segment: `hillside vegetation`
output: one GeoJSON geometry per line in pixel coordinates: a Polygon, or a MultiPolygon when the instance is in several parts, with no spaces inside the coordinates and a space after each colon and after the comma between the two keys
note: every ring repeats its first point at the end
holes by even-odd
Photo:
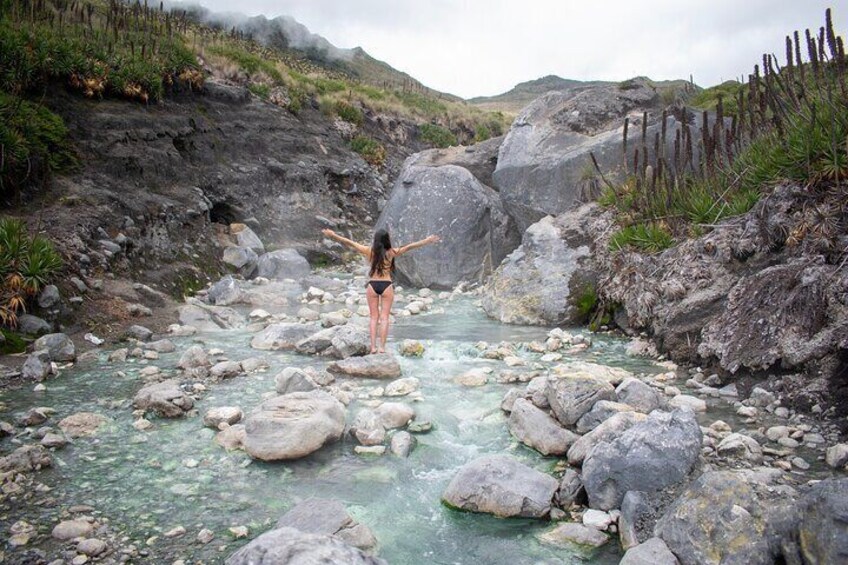
{"type": "MultiPolygon", "coordinates": [[[[619,249],[630,246],[654,252],[672,245],[677,238],[701,234],[723,219],[746,212],[777,183],[788,181],[807,188],[810,200],[797,227],[785,237],[789,246],[810,238],[830,260],[838,260],[848,252],[840,246],[838,236],[844,231],[848,208],[848,70],[842,38],[835,34],[829,9],[825,24],[816,35],[809,30],[786,37],[786,54],[782,67],[774,55],[764,55],[744,85],[731,81],[697,94],[692,101],[705,108],[697,119],[702,131],[696,135],[684,124],[673,155],[665,153],[665,127],[655,140],[645,139],[645,116],[641,138],[634,135],[624,162],[631,176],[619,185],[608,184],[600,202],[617,209],[624,229],[613,237],[612,248],[619,249]],[[656,158],[649,163],[646,148],[652,142],[656,158]],[[714,117],[708,113],[708,108],[714,108],[714,117]]],[[[624,148],[628,147],[626,123],[624,148]]]]}
{"type": "MultiPolygon", "coordinates": [[[[481,110],[449,96],[433,92],[360,51],[349,63],[340,64],[297,50],[260,44],[242,31],[211,26],[196,20],[188,11],[166,11],[162,5],[111,0],[0,0],[0,146],[3,158],[0,162],[0,193],[7,202],[24,187],[43,181],[53,173],[70,170],[77,163],[61,119],[39,103],[50,84],[61,84],[89,98],[116,97],[146,104],[155,103],[174,90],[201,89],[207,73],[246,86],[255,94],[296,114],[309,104],[330,116],[361,126],[365,115],[385,114],[447,133],[435,137],[433,144],[471,142],[503,133],[509,123],[504,115],[481,110]]],[[[421,136],[425,143],[434,136],[421,136]]]]}

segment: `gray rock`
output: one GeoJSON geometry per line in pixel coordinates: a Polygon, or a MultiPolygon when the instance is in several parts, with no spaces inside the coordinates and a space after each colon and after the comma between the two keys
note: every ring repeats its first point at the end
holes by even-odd
{"type": "Polygon", "coordinates": [[[386,402],[377,407],[375,412],[386,430],[404,427],[415,418],[415,412],[413,408],[407,404],[396,402],[386,402]]]}
{"type": "Polygon", "coordinates": [[[190,326],[200,331],[215,331],[223,329],[241,328],[244,324],[244,320],[243,316],[231,308],[223,306],[214,306],[205,304],[195,300],[191,298],[192,302],[179,308],[179,318],[181,325],[190,326]]]}
{"type": "Polygon", "coordinates": [[[0,473],[24,473],[52,466],[52,459],[48,451],[42,445],[25,445],[16,449],[11,453],[0,458],[0,473]]]}
{"type": "Polygon", "coordinates": [[[333,338],[340,328],[336,327],[323,329],[305,338],[297,343],[296,349],[299,353],[306,354],[318,354],[323,352],[331,347],[333,338]]]}
{"type": "Polygon", "coordinates": [[[727,471],[712,471],[702,475],[669,507],[656,525],[655,535],[663,540],[683,565],[707,563],[766,565],[775,563],[767,536],[768,518],[758,495],[741,474],[727,471]]]}
{"type": "Polygon", "coordinates": [[[67,541],[75,538],[86,537],[93,533],[95,529],[95,525],[87,520],[80,519],[62,521],[53,528],[52,533],[52,537],[61,541],[67,541]]]}
{"type": "Polygon", "coordinates": [[[319,326],[315,324],[283,323],[279,324],[273,324],[269,326],[252,338],[251,343],[251,348],[262,350],[294,350],[299,342],[320,330],[319,326]]]}
{"type": "Polygon", "coordinates": [[[385,386],[384,395],[390,397],[405,396],[418,390],[420,386],[420,380],[414,377],[408,377],[399,379],[398,379],[389,383],[385,386]]]}
{"type": "Polygon", "coordinates": [[[256,252],[251,249],[243,247],[232,246],[224,249],[222,261],[233,267],[244,277],[249,277],[253,274],[257,267],[259,257],[256,252]]]}
{"type": "MultiPolygon", "coordinates": [[[[563,213],[586,194],[581,193],[582,180],[589,162],[589,151],[594,152],[602,169],[609,172],[620,167],[622,160],[622,133],[623,119],[628,112],[652,109],[660,101],[655,91],[646,81],[633,81],[632,88],[622,89],[615,85],[600,85],[567,92],[551,92],[540,97],[523,109],[514,122],[500,149],[494,178],[507,212],[515,219],[522,231],[545,215],[563,213]]],[[[649,139],[653,139],[657,126],[649,128],[649,139]]],[[[672,133],[676,129],[674,120],[669,118],[672,133]]]]}
{"type": "Polygon", "coordinates": [[[137,325],[131,325],[125,332],[125,336],[129,338],[135,339],[142,342],[148,342],[152,338],[153,332],[149,329],[143,326],[137,325]]]}
{"type": "Polygon", "coordinates": [[[88,538],[80,541],[77,545],[77,551],[87,556],[96,557],[105,552],[108,548],[108,544],[101,540],[94,538],[88,538]]]}
{"type": "Polygon", "coordinates": [[[212,366],[209,371],[210,376],[215,379],[224,379],[236,377],[243,372],[240,363],[235,361],[222,361],[212,366]]]}
{"type": "Polygon", "coordinates": [[[509,413],[512,411],[515,402],[519,399],[525,398],[525,392],[517,388],[512,388],[505,394],[501,402],[500,406],[503,411],[509,413]]]}
{"type": "Polygon", "coordinates": [[[650,386],[635,378],[626,378],[616,389],[616,396],[619,402],[629,405],[636,411],[647,414],[661,406],[661,400],[659,394],[650,386]]]}
{"type": "Polygon", "coordinates": [[[801,552],[805,563],[845,563],[848,558],[848,478],[824,480],[812,486],[799,503],[801,519],[798,528],[801,552]]]}
{"type": "Polygon", "coordinates": [[[210,303],[217,306],[231,306],[229,305],[240,303],[245,301],[244,295],[238,282],[231,275],[227,275],[214,284],[209,290],[207,294],[207,298],[210,303]]]}
{"type": "Polygon", "coordinates": [[[134,407],[145,411],[150,410],[166,418],[176,418],[182,416],[193,407],[193,399],[183,391],[178,380],[172,379],[160,383],[156,383],[145,386],[135,396],[133,402],[134,407]]]}
{"type": "Polygon", "coordinates": [[[262,254],[258,261],[256,273],[258,277],[263,277],[271,280],[288,279],[300,280],[306,277],[310,274],[310,266],[306,259],[293,249],[282,249],[262,254]]]}
{"type": "Polygon", "coordinates": [[[264,253],[265,248],[261,240],[251,228],[243,224],[231,224],[230,228],[231,233],[235,234],[237,245],[240,247],[251,249],[257,253],[264,253]]]}
{"type": "Polygon", "coordinates": [[[320,563],[354,565],[386,565],[386,561],[368,555],[333,536],[304,533],[292,528],[277,528],[261,535],[228,557],[225,565],[303,565],[320,563]]]}
{"type": "Polygon", "coordinates": [[[456,165],[466,169],[483,184],[490,187],[496,188],[493,182],[493,174],[497,163],[498,151],[504,137],[500,136],[472,145],[430,149],[414,154],[414,159],[409,159],[416,165],[430,167],[437,167],[447,165],[456,165]]]}
{"type": "Polygon", "coordinates": [[[49,351],[45,349],[35,351],[28,356],[21,369],[21,377],[26,380],[43,381],[50,374],[52,370],[49,351]]]}
{"type": "Polygon", "coordinates": [[[618,524],[622,549],[628,550],[645,541],[653,535],[653,530],[656,519],[653,508],[644,492],[634,491],[628,491],[624,496],[621,506],[621,513],[618,524]]]}
{"type": "Polygon", "coordinates": [[[51,361],[61,362],[74,361],[76,357],[74,344],[66,334],[62,333],[55,333],[45,335],[37,339],[33,345],[33,351],[37,351],[47,349],[51,361]]]}
{"type": "Polygon", "coordinates": [[[110,421],[107,417],[101,414],[90,412],[79,412],[66,417],[58,422],[58,426],[67,437],[72,438],[86,437],[96,434],[99,429],[110,421]]]}
{"type": "Polygon", "coordinates": [[[611,216],[596,205],[587,205],[556,218],[546,217],[531,225],[523,234],[521,245],[505,258],[484,287],[482,305],[488,315],[505,323],[543,325],[583,324],[585,315],[576,304],[581,295],[594,289],[598,278],[598,268],[593,259],[594,250],[593,237],[611,223],[611,216]]]}
{"type": "Polygon", "coordinates": [[[555,527],[553,530],[537,535],[538,539],[544,543],[561,547],[567,547],[575,545],[580,546],[587,546],[593,548],[599,547],[607,543],[609,538],[602,532],[595,528],[576,523],[564,523],[555,527]]]}
{"type": "Polygon", "coordinates": [[[189,370],[204,367],[209,367],[211,362],[205,349],[200,345],[191,345],[182,355],[178,362],[177,367],[184,370],[189,370]]]}
{"type": "Polygon", "coordinates": [[[40,308],[49,309],[54,308],[59,305],[61,299],[59,291],[56,286],[51,284],[44,287],[44,288],[38,297],[37,302],[40,308]]]}
{"type": "Polygon", "coordinates": [[[557,493],[557,498],[559,506],[566,510],[574,505],[583,504],[586,502],[586,492],[579,474],[573,469],[567,469],[560,480],[560,484],[557,493]]]}
{"type": "Polygon", "coordinates": [[[390,444],[390,449],[393,454],[399,457],[405,458],[408,457],[417,444],[417,441],[413,435],[406,431],[399,431],[392,436],[390,444]]]}
{"type": "Polygon", "coordinates": [[[203,418],[203,425],[217,430],[219,426],[222,422],[231,425],[236,424],[241,421],[244,415],[242,410],[237,407],[216,407],[208,410],[203,418]]]}
{"type": "Polygon", "coordinates": [[[763,450],[757,441],[750,437],[739,433],[731,433],[720,442],[716,449],[719,456],[729,458],[743,459],[751,463],[758,464],[762,462],[763,458],[763,450]]]}
{"type": "Polygon", "coordinates": [[[679,563],[676,557],[671,552],[665,543],[660,538],[652,538],[641,544],[627,550],[619,565],[678,565],[679,563]]]}
{"type": "Polygon", "coordinates": [[[693,412],[679,410],[671,413],[654,412],[644,421],[633,426],[612,442],[598,444],[584,460],[582,478],[588,494],[590,507],[603,510],[618,508],[626,492],[632,490],[654,493],[681,482],[698,462],[701,450],[702,433],[693,412]]]}
{"type": "Polygon", "coordinates": [[[359,356],[364,355],[370,351],[370,339],[368,331],[363,327],[351,324],[339,326],[331,341],[332,351],[332,355],[337,358],[344,359],[354,356],[359,356]]]}
{"type": "Polygon", "coordinates": [[[504,212],[497,194],[490,188],[481,184],[468,170],[454,165],[431,167],[416,165],[414,155],[406,161],[392,190],[389,200],[376,224],[376,228],[388,228],[394,243],[400,245],[422,239],[431,234],[441,234],[445,236],[443,241],[400,257],[397,261],[397,277],[402,283],[417,287],[452,288],[462,281],[480,281],[491,273],[504,257],[519,244],[519,234],[512,221],[504,212]]]}
{"type": "Polygon", "coordinates": [[[59,434],[52,433],[48,433],[41,439],[40,444],[48,448],[59,448],[64,447],[67,443],[67,439],[63,436],[59,434]]]}
{"type": "Polygon", "coordinates": [[[578,439],[577,435],[565,429],[552,417],[535,406],[528,400],[519,397],[513,404],[508,423],[510,433],[523,443],[535,449],[544,455],[562,455],[566,453],[571,445],[578,439]]]}
{"type": "Polygon", "coordinates": [[[376,540],[370,530],[365,526],[356,522],[347,512],[343,505],[338,501],[330,499],[309,499],[299,504],[283,515],[277,523],[275,528],[292,528],[304,533],[330,535],[361,549],[366,550],[372,549],[376,544],[376,540]]]}
{"type": "Polygon", "coordinates": [[[306,392],[297,392],[270,399],[264,402],[245,421],[246,436],[244,442],[244,448],[251,457],[267,461],[299,459],[340,438],[345,428],[345,413],[343,405],[332,396],[320,390],[306,392]]]}
{"type": "Polygon", "coordinates": [[[605,421],[593,430],[576,440],[573,445],[569,448],[568,454],[568,462],[573,465],[581,465],[590,451],[597,445],[603,442],[610,442],[621,435],[628,429],[634,425],[647,419],[646,415],[634,412],[620,413],[613,416],[605,421]]]}
{"type": "Polygon", "coordinates": [[[393,379],[401,376],[401,369],[397,360],[391,354],[377,354],[361,357],[352,357],[331,363],[327,368],[328,372],[350,376],[381,379],[393,379]]]}
{"type": "Polygon", "coordinates": [[[550,511],[553,497],[558,485],[554,478],[530,468],[505,455],[486,455],[464,465],[453,478],[442,496],[442,501],[452,507],[474,512],[490,513],[500,517],[518,517],[541,518],[547,516],[550,511]]]}
{"type": "Polygon", "coordinates": [[[350,433],[354,436],[361,445],[367,446],[382,445],[386,437],[386,430],[376,412],[369,409],[363,409],[357,415],[350,429],[350,433]]]}
{"type": "Polygon", "coordinates": [[[150,350],[155,351],[159,353],[168,353],[176,351],[176,346],[171,340],[167,339],[163,339],[148,343],[144,345],[145,350],[150,350]]]}
{"type": "Polygon", "coordinates": [[[612,385],[603,380],[582,374],[575,374],[556,378],[549,378],[547,382],[546,397],[555,416],[559,422],[566,426],[572,426],[600,400],[615,400],[615,390],[612,385]]]}
{"type": "Polygon", "coordinates": [[[40,335],[48,333],[52,331],[52,326],[46,321],[36,316],[28,314],[19,314],[17,320],[17,328],[19,332],[30,335],[40,335]]]}
{"type": "Polygon", "coordinates": [[[837,444],[826,449],[826,461],[829,466],[835,468],[840,468],[848,464],[848,444],[837,444]]]}
{"type": "Polygon", "coordinates": [[[317,389],[318,385],[314,381],[304,370],[296,367],[288,367],[275,376],[275,389],[277,393],[283,395],[294,392],[306,392],[317,389]]]}
{"type": "Polygon", "coordinates": [[[602,400],[595,403],[590,411],[583,415],[576,424],[575,428],[578,433],[584,434],[594,429],[611,417],[619,413],[634,412],[633,408],[626,404],[606,400],[602,400]]]}

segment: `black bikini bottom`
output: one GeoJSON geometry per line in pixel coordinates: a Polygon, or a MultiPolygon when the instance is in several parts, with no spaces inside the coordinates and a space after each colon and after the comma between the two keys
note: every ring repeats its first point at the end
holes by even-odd
{"type": "Polygon", "coordinates": [[[371,280],[368,284],[373,288],[377,295],[382,295],[387,288],[392,285],[392,281],[375,280],[371,280]]]}

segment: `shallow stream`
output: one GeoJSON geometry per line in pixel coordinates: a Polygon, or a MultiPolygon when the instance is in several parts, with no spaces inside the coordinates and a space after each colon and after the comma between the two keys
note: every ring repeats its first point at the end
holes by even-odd
{"type": "MultiPolygon", "coordinates": [[[[420,378],[423,400],[413,404],[418,418],[432,421],[433,431],[416,436],[419,443],[408,459],[356,455],[351,436],[302,460],[288,463],[257,463],[241,451],[226,452],[213,441],[214,431],[203,426],[201,417],[173,420],[153,418],[154,428],[144,433],[133,429],[131,399],[142,384],[137,372],[147,364],[133,360],[124,365],[106,363],[104,351],[99,362],[64,370],[59,378],[47,382],[47,392],[37,394],[26,388],[1,394],[7,411],[0,419],[9,419],[33,406],[49,406],[58,412],[45,425],[54,425],[63,417],[81,411],[99,412],[113,421],[92,438],[83,438],[54,453],[55,466],[34,476],[53,490],[35,498],[41,502],[2,517],[4,529],[19,518],[40,524],[56,524],[62,511],[73,505],[89,505],[136,546],[149,552],[148,562],[219,562],[248,540],[234,540],[227,528],[247,525],[251,539],[271,527],[284,512],[298,502],[311,497],[340,499],[354,518],[371,528],[378,540],[378,555],[394,565],[433,564],[617,563],[620,557],[616,538],[606,548],[591,554],[542,545],[534,536],[552,526],[549,522],[494,517],[451,510],[440,504],[440,496],[460,466],[482,454],[506,452],[543,471],[552,472],[558,458],[545,458],[511,438],[499,403],[510,386],[492,382],[480,388],[465,388],[453,383],[453,377],[473,367],[490,366],[498,373],[506,365],[477,358],[476,342],[545,340],[546,329],[502,325],[489,319],[467,298],[436,302],[446,312],[397,318],[389,348],[405,337],[421,340],[427,350],[422,358],[399,358],[404,376],[420,378]],[[216,538],[206,546],[194,541],[201,528],[211,529],[216,538]],[[188,531],[183,537],[165,538],[163,534],[180,525],[188,531]]],[[[201,415],[214,406],[239,406],[247,413],[274,391],[274,374],[289,365],[323,367],[325,360],[291,353],[259,352],[248,347],[252,335],[244,330],[229,330],[176,339],[177,351],[152,362],[170,374],[182,352],[193,343],[223,350],[232,361],[263,355],[270,363],[269,370],[210,385],[196,406],[201,415]]],[[[593,335],[593,347],[570,358],[627,368],[637,373],[657,373],[664,370],[649,361],[625,356],[625,340],[593,335]]],[[[362,380],[361,396],[385,382],[362,380]]],[[[349,424],[364,401],[357,399],[348,408],[349,424]]],[[[533,363],[540,355],[524,351],[519,353],[533,363]]]]}

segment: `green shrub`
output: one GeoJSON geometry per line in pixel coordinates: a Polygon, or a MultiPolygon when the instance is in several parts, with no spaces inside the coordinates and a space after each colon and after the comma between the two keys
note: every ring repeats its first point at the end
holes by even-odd
{"type": "Polygon", "coordinates": [[[641,223],[625,227],[614,234],[610,240],[609,246],[612,251],[618,251],[631,248],[651,253],[661,251],[670,247],[674,244],[674,240],[667,228],[660,224],[656,223],[641,223]]]}
{"type": "Polygon", "coordinates": [[[379,167],[385,162],[387,154],[384,146],[377,141],[369,137],[362,135],[358,135],[351,140],[351,149],[362,156],[365,161],[374,166],[379,167]]]}
{"type": "Polygon", "coordinates": [[[0,194],[8,195],[16,193],[27,184],[31,184],[52,173],[62,172],[71,170],[77,166],[78,161],[67,137],[68,131],[62,119],[42,105],[29,102],[19,97],[0,92],[0,178],[0,194]]]}
{"type": "Polygon", "coordinates": [[[433,124],[426,123],[420,126],[420,136],[421,140],[436,147],[443,148],[458,144],[456,136],[446,128],[433,124]]]}
{"type": "Polygon", "coordinates": [[[207,50],[212,54],[226,58],[238,65],[240,69],[249,75],[256,75],[262,72],[277,83],[283,84],[284,80],[283,76],[275,63],[243,49],[233,45],[212,45],[207,50]]]}
{"type": "Polygon", "coordinates": [[[259,97],[263,99],[268,99],[270,94],[271,88],[269,85],[258,83],[252,83],[248,85],[248,89],[254,94],[259,97]]]}
{"type": "Polygon", "coordinates": [[[335,112],[341,119],[350,123],[360,126],[364,123],[364,116],[361,110],[343,101],[339,101],[335,103],[335,112]]]}
{"type": "Polygon", "coordinates": [[[62,267],[62,260],[49,241],[41,236],[30,236],[23,221],[19,219],[3,218],[0,222],[0,289],[0,321],[13,328],[16,324],[18,313],[25,310],[29,302],[62,267]]]}
{"type": "Polygon", "coordinates": [[[580,317],[582,322],[586,322],[597,308],[598,304],[598,297],[596,289],[593,285],[586,285],[583,289],[576,297],[573,303],[580,317]]]}

